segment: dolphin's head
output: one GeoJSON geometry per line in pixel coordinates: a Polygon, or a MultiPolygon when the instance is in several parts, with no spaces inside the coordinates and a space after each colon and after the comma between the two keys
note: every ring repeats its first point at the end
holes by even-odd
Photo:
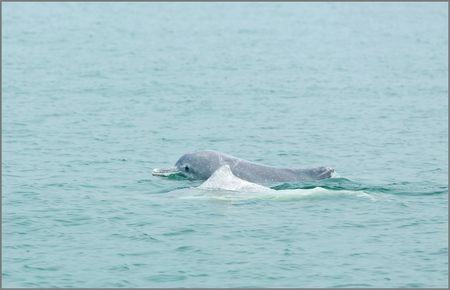
{"type": "Polygon", "coordinates": [[[222,158],[221,159],[220,153],[213,151],[200,151],[198,152],[188,153],[180,157],[176,163],[174,167],[166,169],[154,169],[152,174],[159,176],[169,176],[175,174],[179,174],[191,179],[207,179],[213,174],[216,169],[220,167],[222,158]]]}
{"type": "Polygon", "coordinates": [[[209,178],[220,165],[219,158],[217,153],[213,151],[199,151],[201,152],[188,153],[179,158],[179,159],[175,164],[175,166],[181,174],[189,178],[198,179],[205,179],[209,178]]]}

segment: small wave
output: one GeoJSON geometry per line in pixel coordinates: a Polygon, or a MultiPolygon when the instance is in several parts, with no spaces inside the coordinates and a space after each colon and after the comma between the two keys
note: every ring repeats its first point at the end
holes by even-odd
{"type": "Polygon", "coordinates": [[[177,173],[171,175],[169,175],[166,177],[170,180],[189,180],[189,178],[181,174],[177,173]]]}
{"type": "Polygon", "coordinates": [[[212,200],[233,201],[256,200],[265,200],[290,201],[308,199],[324,199],[349,197],[350,198],[365,198],[369,200],[376,200],[375,197],[365,192],[359,191],[349,191],[343,190],[339,191],[324,189],[326,188],[317,187],[312,189],[305,189],[283,190],[278,191],[274,190],[261,192],[256,192],[234,191],[219,189],[209,189],[193,188],[186,190],[179,191],[176,193],[179,199],[193,199],[212,200]]]}
{"type": "Polygon", "coordinates": [[[156,274],[158,275],[154,275],[147,277],[147,281],[148,280],[152,282],[175,282],[185,280],[187,277],[183,275],[169,274],[156,274]]]}
{"type": "Polygon", "coordinates": [[[448,194],[448,186],[438,186],[429,182],[400,182],[383,185],[372,185],[359,183],[342,177],[340,178],[332,178],[300,183],[284,183],[271,187],[272,189],[277,190],[304,189],[312,189],[318,187],[336,191],[344,190],[355,191],[361,191],[369,193],[384,193],[396,195],[401,195],[422,196],[431,195],[448,194]]]}

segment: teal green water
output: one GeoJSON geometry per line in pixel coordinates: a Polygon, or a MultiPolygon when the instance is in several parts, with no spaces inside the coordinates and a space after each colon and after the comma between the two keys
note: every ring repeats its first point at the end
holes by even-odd
{"type": "Polygon", "coordinates": [[[448,287],[448,3],[207,3],[65,3],[7,3],[3,5],[2,42],[2,275],[3,287],[410,287],[448,287]],[[264,164],[289,167],[332,166],[338,173],[336,178],[314,182],[274,185],[275,193],[265,194],[199,190],[200,181],[152,177],[152,168],[170,166],[186,151],[213,149],[264,164]]]}

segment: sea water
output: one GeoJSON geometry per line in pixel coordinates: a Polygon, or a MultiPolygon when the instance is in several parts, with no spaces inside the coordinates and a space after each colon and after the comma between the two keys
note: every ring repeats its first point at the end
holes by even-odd
{"type": "Polygon", "coordinates": [[[448,3],[9,3],[2,3],[2,280],[5,287],[448,287],[448,3]],[[337,170],[336,178],[300,183],[274,184],[269,192],[259,193],[197,188],[203,182],[179,178],[152,177],[151,169],[172,166],[183,153],[206,149],[216,150],[259,163],[283,167],[331,166],[337,170]]]}

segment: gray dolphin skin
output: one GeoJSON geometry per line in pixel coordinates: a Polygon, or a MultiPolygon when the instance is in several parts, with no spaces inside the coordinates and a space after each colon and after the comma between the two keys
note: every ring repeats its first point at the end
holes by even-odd
{"type": "Polygon", "coordinates": [[[156,176],[168,176],[174,174],[180,174],[188,178],[206,180],[221,166],[228,165],[235,176],[247,181],[260,184],[298,182],[316,180],[330,178],[335,169],[328,167],[320,167],[304,169],[298,169],[280,168],[259,164],[245,160],[219,152],[210,150],[206,150],[185,154],[175,163],[175,167],[164,169],[154,169],[152,174],[156,176]]]}

